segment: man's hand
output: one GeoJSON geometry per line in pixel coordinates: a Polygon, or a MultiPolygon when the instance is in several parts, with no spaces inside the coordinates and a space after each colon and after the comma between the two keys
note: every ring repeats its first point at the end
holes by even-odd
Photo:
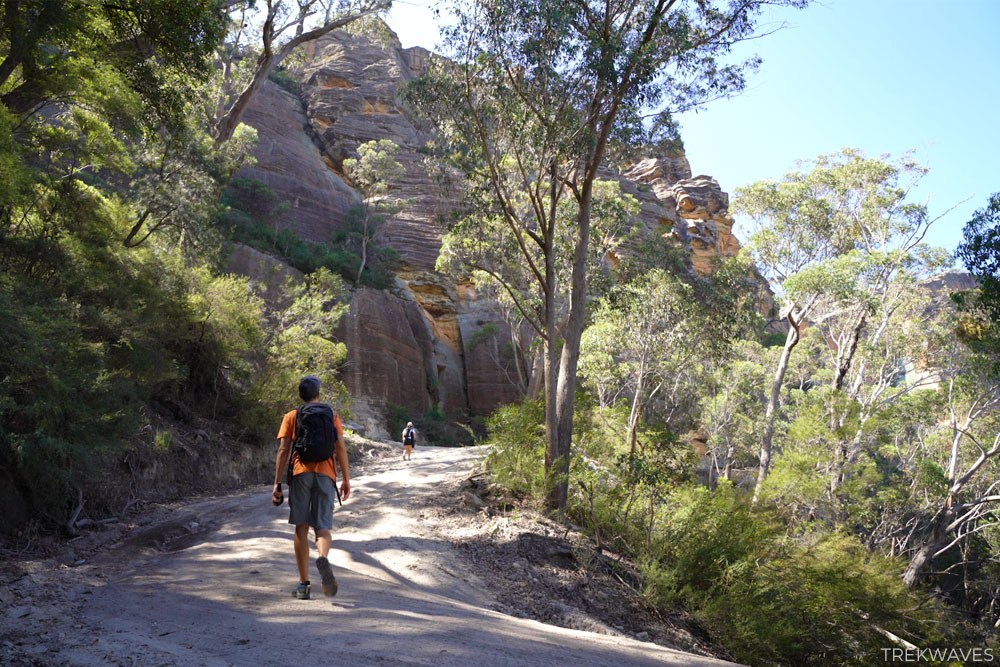
{"type": "Polygon", "coordinates": [[[341,496],[342,500],[347,500],[350,495],[350,483],[349,479],[344,479],[340,486],[341,492],[341,496]]]}
{"type": "Polygon", "coordinates": [[[284,500],[282,491],[280,483],[276,483],[273,488],[272,495],[272,503],[276,506],[280,506],[284,500]]]}

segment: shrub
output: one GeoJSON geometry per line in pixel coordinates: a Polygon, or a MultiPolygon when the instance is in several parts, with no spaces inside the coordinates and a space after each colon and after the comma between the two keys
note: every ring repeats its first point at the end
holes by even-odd
{"type": "Polygon", "coordinates": [[[301,84],[298,79],[293,76],[284,66],[278,65],[268,76],[269,80],[281,87],[297,96],[301,95],[301,84]]]}
{"type": "Polygon", "coordinates": [[[667,502],[665,530],[656,552],[646,554],[643,563],[645,591],[651,600],[684,605],[727,647],[738,661],[754,664],[794,664],[798,665],[867,664],[882,659],[881,647],[889,645],[884,630],[925,648],[944,641],[937,627],[942,617],[933,607],[921,610],[921,597],[905,588],[898,575],[903,566],[899,561],[869,553],[854,536],[817,527],[790,533],[785,517],[776,507],[750,507],[748,497],[723,480],[715,491],[687,486],[671,494],[667,502]]]}
{"type": "MultiPolygon", "coordinates": [[[[902,585],[900,561],[869,553],[857,538],[818,523],[795,522],[795,509],[766,499],[752,507],[747,493],[723,479],[713,491],[693,481],[694,450],[663,427],[645,430],[639,440],[647,444],[630,453],[624,434],[628,411],[627,401],[599,411],[585,394],[577,402],[568,515],[602,545],[625,555],[639,566],[641,595],[650,606],[687,609],[739,662],[755,665],[869,664],[883,659],[882,647],[895,645],[884,634],[891,633],[921,647],[959,645],[964,628],[902,585]]],[[[487,464],[495,482],[535,503],[545,495],[543,405],[539,400],[520,404],[501,407],[487,420],[489,450],[487,464]]]]}
{"type": "MultiPolygon", "coordinates": [[[[360,256],[350,247],[352,236],[349,230],[336,232],[328,243],[304,240],[291,230],[280,226],[281,217],[286,205],[277,200],[277,196],[266,184],[256,179],[232,179],[222,198],[223,209],[216,218],[217,225],[228,231],[233,239],[261,250],[279,255],[292,266],[304,273],[311,273],[321,268],[325,268],[351,282],[355,281],[357,268],[360,264],[360,256]]],[[[367,263],[361,277],[361,284],[376,289],[389,289],[394,283],[393,268],[399,263],[399,254],[390,248],[373,248],[371,254],[374,260],[367,263]]],[[[352,213],[347,222],[349,227],[354,224],[352,213]]]]}
{"type": "Polygon", "coordinates": [[[544,406],[541,400],[525,400],[524,402],[500,407],[487,419],[486,429],[489,434],[485,444],[492,444],[485,463],[497,482],[519,495],[531,498],[540,497],[545,492],[544,457],[544,431],[543,424],[544,406]]]}

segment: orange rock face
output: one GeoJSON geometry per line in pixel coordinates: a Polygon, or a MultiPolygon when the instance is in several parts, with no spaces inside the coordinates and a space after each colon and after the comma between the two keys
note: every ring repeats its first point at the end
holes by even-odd
{"type": "MultiPolygon", "coordinates": [[[[421,48],[402,49],[396,41],[380,45],[365,38],[336,31],[309,45],[306,65],[301,74],[301,95],[294,95],[268,81],[245,114],[245,122],[258,130],[257,165],[242,169],[238,176],[263,180],[287,204],[277,225],[287,227],[309,240],[325,241],[343,227],[348,210],[360,200],[343,175],[343,159],[354,156],[361,142],[389,138],[401,148],[396,159],[405,167],[405,176],[392,186],[388,197],[402,203],[402,210],[383,225],[375,242],[392,247],[402,259],[396,287],[389,291],[357,290],[338,334],[348,347],[348,361],[343,380],[354,397],[359,420],[376,431],[384,425],[384,412],[392,404],[420,414],[435,406],[454,419],[487,414],[499,404],[519,399],[524,386],[507,343],[510,334],[495,306],[468,285],[459,285],[433,270],[440,246],[441,220],[451,212],[453,199],[426,169],[421,151],[432,135],[412,115],[399,98],[399,89],[425,69],[431,52],[421,48]]],[[[710,273],[712,257],[734,255],[739,249],[728,213],[728,198],[713,178],[693,175],[683,155],[638,161],[623,171],[608,169],[604,178],[615,179],[640,202],[639,220],[646,236],[690,248],[690,269],[702,274],[710,273]]]]}
{"type": "Polygon", "coordinates": [[[622,190],[634,195],[642,205],[640,217],[648,229],[672,242],[689,247],[691,267],[700,275],[710,275],[714,258],[736,256],[741,246],[732,233],[733,220],[728,214],[728,194],[722,191],[717,181],[709,176],[692,177],[689,164],[683,155],[670,158],[644,159],[628,167],[623,173],[622,190]]]}

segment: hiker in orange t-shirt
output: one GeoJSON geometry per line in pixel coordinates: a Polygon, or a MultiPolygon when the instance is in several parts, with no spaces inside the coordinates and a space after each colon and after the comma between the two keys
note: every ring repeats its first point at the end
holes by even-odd
{"type": "Polygon", "coordinates": [[[341,474],[340,496],[346,501],[350,494],[348,459],[339,417],[328,405],[319,402],[321,381],[316,376],[305,376],[299,384],[299,396],[305,403],[284,416],[277,438],[280,444],[277,456],[272,501],[276,505],[280,505],[283,499],[280,481],[290,467],[288,485],[290,510],[289,523],[295,525],[294,549],[300,582],[291,594],[298,599],[309,599],[311,587],[308,570],[309,545],[308,540],[309,526],[313,527],[319,556],[315,563],[321,576],[324,595],[333,596],[337,591],[337,582],[327,557],[331,546],[331,535],[338,466],[341,474]]]}

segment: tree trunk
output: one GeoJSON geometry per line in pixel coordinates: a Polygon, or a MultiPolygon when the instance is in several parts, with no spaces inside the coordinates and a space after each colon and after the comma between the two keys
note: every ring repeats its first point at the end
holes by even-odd
{"type": "Polygon", "coordinates": [[[757,502],[762,484],[769,472],[771,457],[771,451],[776,411],[791,352],[800,340],[799,324],[803,318],[796,323],[792,308],[788,315],[790,326],[785,343],[772,383],[768,402],[765,414],[765,428],[762,437],[758,478],[756,483],[752,503],[757,502]]]}
{"type": "Polygon", "coordinates": [[[309,31],[297,34],[276,53],[272,51],[272,41],[274,37],[273,14],[269,16],[264,26],[264,48],[252,79],[216,126],[215,131],[216,145],[224,143],[230,139],[241,120],[243,114],[251,99],[276,66],[297,47],[302,44],[318,38],[336,29],[374,13],[387,9],[391,3],[384,1],[370,6],[370,8],[334,21],[309,31]]]}
{"type": "MultiPolygon", "coordinates": [[[[834,390],[841,391],[859,343],[861,333],[867,321],[867,313],[863,313],[850,332],[847,343],[838,349],[837,354],[835,375],[831,383],[834,390]]],[[[830,499],[836,504],[836,491],[843,482],[848,458],[848,447],[846,443],[841,442],[835,445],[833,465],[830,474],[830,499]]],[[[831,431],[835,431],[843,427],[847,414],[843,413],[831,417],[831,431]]]]}
{"type": "MultiPolygon", "coordinates": [[[[980,447],[981,453],[975,462],[958,478],[957,465],[960,444],[973,421],[973,416],[970,411],[961,427],[953,415],[953,435],[948,473],[949,490],[935,519],[931,535],[911,559],[904,574],[904,582],[909,588],[914,586],[925,568],[944,545],[952,534],[960,532],[961,526],[974,519],[969,513],[959,516],[970,505],[956,507],[954,501],[974,474],[989,460],[1000,452],[1000,433],[989,450],[980,447]]],[[[995,497],[985,496],[974,502],[979,506],[995,497]]]]}
{"type": "Polygon", "coordinates": [[[528,398],[532,399],[536,399],[540,394],[544,385],[545,355],[536,351],[532,356],[531,369],[527,391],[528,398]]]}
{"type": "MultiPolygon", "coordinates": [[[[921,548],[911,558],[903,575],[903,582],[907,587],[912,588],[917,584],[926,566],[930,564],[934,555],[945,542],[947,535],[945,531],[952,517],[950,507],[942,510],[941,514],[935,522],[931,535],[921,548]]],[[[946,502],[950,504],[950,499],[946,502]]]]}
{"type": "MultiPolygon", "coordinates": [[[[543,349],[544,359],[543,387],[544,391],[545,427],[545,469],[546,483],[550,485],[547,491],[547,503],[551,503],[554,499],[558,505],[558,494],[554,494],[552,480],[559,457],[558,435],[557,390],[558,360],[556,354],[555,292],[556,288],[554,257],[553,229],[545,236],[544,259],[545,283],[544,306],[544,327],[545,337],[543,349]]],[[[554,227],[555,221],[553,217],[550,221],[550,226],[554,227]]]]}
{"type": "Polygon", "coordinates": [[[367,250],[369,231],[369,214],[367,204],[364,204],[365,208],[363,220],[363,225],[361,243],[361,260],[357,271],[357,275],[355,283],[355,288],[359,287],[361,283],[363,270],[365,267],[367,259],[367,250]]]}
{"type": "Polygon", "coordinates": [[[528,368],[528,361],[524,352],[524,348],[523,337],[517,323],[509,323],[511,331],[510,337],[512,346],[514,367],[517,373],[518,389],[523,396],[527,396],[528,391],[531,381],[531,369],[528,368]]]}
{"type": "Polygon", "coordinates": [[[630,445],[630,454],[634,455],[636,450],[637,432],[637,427],[642,409],[642,394],[644,387],[645,363],[645,358],[640,363],[639,375],[637,382],[629,417],[628,428],[628,437],[630,445]]]}
{"type": "Polygon", "coordinates": [[[546,504],[550,510],[564,511],[568,497],[568,478],[575,400],[576,378],[582,334],[585,327],[586,289],[586,273],[589,247],[592,180],[583,184],[577,219],[577,241],[574,251],[569,316],[563,330],[563,345],[560,356],[558,380],[555,390],[557,427],[553,450],[557,469],[553,471],[559,476],[550,491],[546,504]]]}
{"type": "Polygon", "coordinates": [[[845,378],[850,369],[852,361],[857,349],[859,342],[861,333],[867,321],[867,314],[862,314],[858,322],[852,330],[847,343],[843,348],[838,350],[837,355],[837,366],[835,375],[832,382],[832,386],[838,391],[842,389],[845,378]]]}
{"type": "Polygon", "coordinates": [[[9,0],[5,3],[4,24],[10,39],[7,56],[0,60],[0,86],[6,83],[9,78],[29,53],[35,44],[35,40],[28,39],[24,32],[24,26],[22,20],[26,14],[21,14],[20,2],[13,0],[9,0]]]}
{"type": "Polygon", "coordinates": [[[723,478],[730,482],[732,478],[732,462],[734,455],[735,445],[730,444],[727,449],[726,458],[723,473],[723,478]]]}
{"type": "Polygon", "coordinates": [[[236,128],[239,124],[250,101],[273,70],[277,62],[277,58],[262,56],[261,61],[253,77],[216,126],[215,137],[216,144],[222,144],[231,139],[236,128]]]}

